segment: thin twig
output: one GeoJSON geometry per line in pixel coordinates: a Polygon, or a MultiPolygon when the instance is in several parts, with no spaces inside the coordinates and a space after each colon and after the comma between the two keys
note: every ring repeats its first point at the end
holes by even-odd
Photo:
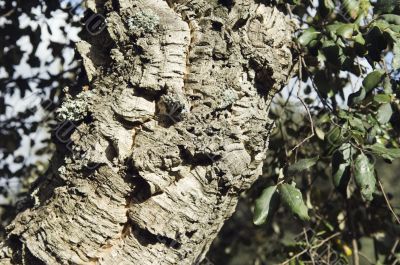
{"type": "Polygon", "coordinates": [[[334,234],[325,239],[318,244],[302,251],[297,254],[291,258],[280,264],[281,265],[289,264],[292,260],[297,258],[301,256],[311,250],[317,249],[324,245],[324,244],[328,242],[332,239],[340,235],[340,233],[338,232],[334,234]]]}
{"type": "MultiPolygon", "coordinates": [[[[303,233],[304,233],[307,246],[309,249],[311,246],[311,245],[308,238],[307,232],[305,228],[303,228],[303,233]]],[[[310,257],[313,265],[315,265],[315,262],[314,258],[313,253],[310,252],[310,257]]]]}
{"type": "Polygon", "coordinates": [[[13,8],[12,9],[2,15],[0,15],[0,17],[8,17],[12,15],[15,11],[17,9],[13,8]]]}
{"type": "Polygon", "coordinates": [[[310,139],[315,136],[314,124],[311,113],[308,107],[300,95],[301,90],[302,78],[302,60],[299,60],[299,69],[298,88],[297,97],[300,101],[306,110],[311,126],[311,134],[290,150],[290,153],[297,149],[298,148],[310,139]]]}
{"type": "Polygon", "coordinates": [[[286,107],[288,104],[290,100],[290,97],[291,99],[295,86],[295,82],[289,92],[288,96],[285,102],[282,107],[284,108],[282,109],[286,108],[286,107]]]}
{"type": "Polygon", "coordinates": [[[288,4],[286,4],[286,7],[288,12],[291,19],[294,17],[292,12],[290,8],[290,5],[288,4]]]}
{"type": "Polygon", "coordinates": [[[395,259],[395,260],[392,264],[392,265],[396,265],[399,261],[398,257],[397,259],[395,253],[397,247],[399,243],[399,239],[397,239],[394,244],[391,250],[391,257],[392,255],[395,259]]]}
{"type": "Polygon", "coordinates": [[[352,240],[353,254],[353,264],[356,265],[360,265],[359,254],[357,241],[354,237],[352,240]]]}
{"type": "Polygon", "coordinates": [[[391,212],[396,220],[398,224],[400,224],[400,220],[398,216],[395,212],[389,201],[389,200],[384,190],[384,188],[380,180],[378,178],[378,183],[380,187],[380,188],[385,200],[388,207],[391,212]]]}
{"type": "MultiPolygon", "coordinates": [[[[319,98],[324,107],[329,108],[327,109],[331,112],[333,112],[333,108],[328,104],[326,99],[324,99],[324,98],[321,94],[312,76],[312,73],[305,67],[305,69],[308,73],[313,87],[319,98]]],[[[303,57],[301,55],[300,60],[304,66],[306,66],[306,63],[303,57]]]]}
{"type": "Polygon", "coordinates": [[[314,123],[312,118],[311,113],[309,109],[305,103],[303,99],[299,98],[299,99],[306,110],[311,124],[311,134],[307,137],[304,139],[292,149],[291,148],[291,152],[292,152],[298,148],[313,137],[315,136],[314,123]]]}
{"type": "Polygon", "coordinates": [[[399,239],[397,239],[392,247],[391,252],[393,254],[395,254],[395,251],[399,243],[399,239]]]}

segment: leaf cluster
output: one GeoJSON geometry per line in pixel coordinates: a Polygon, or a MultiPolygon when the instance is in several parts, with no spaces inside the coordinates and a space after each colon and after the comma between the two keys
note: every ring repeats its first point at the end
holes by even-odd
{"type": "MultiPolygon", "coordinates": [[[[293,0],[278,2],[300,25],[295,37],[297,43],[298,71],[292,86],[288,86],[285,93],[277,96],[271,115],[278,122],[271,141],[271,156],[266,163],[274,170],[266,169],[266,175],[272,176],[274,184],[264,187],[255,203],[253,221],[257,225],[274,223],[274,214],[282,210],[277,206],[280,200],[285,209],[316,231],[331,234],[337,233],[349,250],[338,250],[341,255],[354,256],[354,242],[361,246],[361,239],[366,238],[380,242],[375,233],[374,220],[385,217],[386,222],[378,227],[392,241],[396,238],[391,232],[393,227],[400,228],[398,214],[382,184],[389,181],[375,169],[383,163],[394,163],[400,156],[400,93],[399,85],[400,63],[400,6],[398,1],[388,0],[369,1],[365,0],[330,0],[308,1],[293,0]],[[299,109],[304,115],[299,119],[299,109]]],[[[375,244],[375,262],[387,263],[396,261],[397,257],[389,252],[400,252],[399,248],[390,244],[379,247],[375,244]]],[[[310,257],[305,254],[298,257],[298,261],[310,257]]]]}

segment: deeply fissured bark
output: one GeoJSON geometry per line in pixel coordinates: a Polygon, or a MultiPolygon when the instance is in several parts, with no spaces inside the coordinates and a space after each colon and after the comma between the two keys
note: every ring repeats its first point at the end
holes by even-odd
{"type": "Polygon", "coordinates": [[[89,79],[91,89],[80,96],[87,104],[88,117],[83,121],[75,121],[76,127],[70,138],[71,153],[61,146],[53,160],[51,168],[38,187],[35,206],[19,214],[10,227],[7,241],[3,243],[0,264],[141,264],[197,264],[203,259],[210,245],[225,221],[234,212],[240,192],[249,188],[261,173],[272,122],[267,118],[272,95],[288,80],[292,64],[291,45],[292,27],[288,19],[274,7],[269,6],[258,0],[219,1],[215,0],[150,0],[136,1],[130,0],[98,1],[90,0],[87,4],[93,12],[103,14],[107,19],[107,26],[104,32],[77,44],[89,79]]]}

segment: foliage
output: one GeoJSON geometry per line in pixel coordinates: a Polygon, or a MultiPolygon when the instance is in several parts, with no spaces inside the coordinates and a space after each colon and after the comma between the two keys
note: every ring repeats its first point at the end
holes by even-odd
{"type": "MultiPolygon", "coordinates": [[[[399,261],[398,233],[392,234],[393,229],[400,231],[400,222],[382,185],[387,180],[374,168],[381,160],[389,163],[400,157],[400,92],[399,86],[400,48],[400,6],[398,1],[380,0],[374,3],[366,0],[321,0],[316,2],[292,0],[279,3],[281,7],[299,22],[300,29],[296,35],[298,59],[297,80],[288,87],[289,100],[283,93],[275,99],[275,106],[272,111],[273,119],[278,121],[271,143],[271,152],[267,165],[272,169],[266,169],[266,175],[273,175],[272,189],[279,191],[291,188],[286,192],[277,192],[285,203],[286,209],[304,221],[303,225],[313,231],[313,235],[325,235],[313,245],[313,238],[307,238],[307,233],[302,234],[302,240],[291,246],[290,252],[297,251],[299,255],[287,258],[293,264],[302,264],[317,257],[335,264],[337,262],[359,264],[361,249],[365,247],[363,239],[373,240],[374,264],[391,264],[399,261]],[[314,251],[321,241],[326,245],[331,244],[336,245],[330,254],[314,251]],[[329,256],[333,253],[338,254],[335,263],[329,256]],[[298,114],[300,108],[304,110],[302,117],[298,114]],[[297,189],[289,183],[297,183],[297,189]],[[312,244],[307,249],[303,244],[312,244]],[[296,99],[289,98],[296,93],[296,99]],[[310,211],[310,220],[306,212],[310,211]]],[[[255,217],[261,217],[259,209],[269,209],[268,218],[261,218],[268,223],[274,223],[269,203],[263,192],[260,199],[256,200],[255,217]]],[[[260,225],[260,218],[255,218],[255,224],[260,225]]],[[[281,220],[276,220],[278,226],[281,220]]]]}

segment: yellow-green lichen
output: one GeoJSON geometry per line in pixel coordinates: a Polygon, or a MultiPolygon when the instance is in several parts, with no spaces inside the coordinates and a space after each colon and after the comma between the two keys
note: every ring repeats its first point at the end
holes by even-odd
{"type": "Polygon", "coordinates": [[[159,20],[159,16],[150,10],[145,10],[147,11],[141,11],[135,14],[130,18],[129,17],[128,24],[129,30],[130,30],[134,32],[144,32],[149,33],[154,32],[155,28],[159,25],[160,21],[159,20]]]}

